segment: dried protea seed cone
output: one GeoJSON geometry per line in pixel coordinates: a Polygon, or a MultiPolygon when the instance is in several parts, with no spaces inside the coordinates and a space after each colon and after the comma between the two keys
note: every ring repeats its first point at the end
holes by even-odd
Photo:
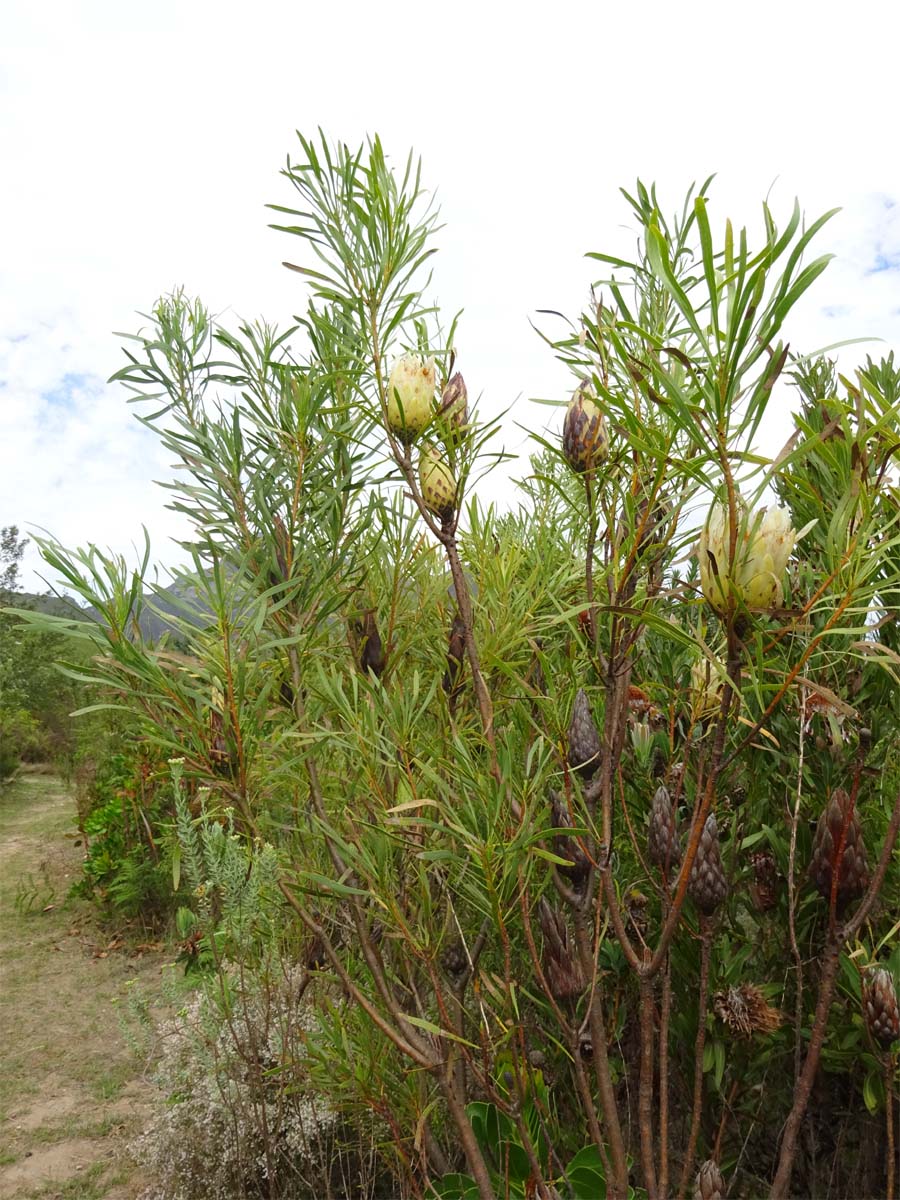
{"type": "Polygon", "coordinates": [[[754,874],[750,887],[752,901],[758,912],[768,912],[777,904],[779,879],[775,857],[771,850],[766,849],[750,853],[750,863],[754,874]]]}
{"type": "Polygon", "coordinates": [[[585,778],[591,778],[600,766],[601,743],[599,734],[593,720],[588,699],[584,689],[579,689],[575,698],[568,733],[568,764],[585,778]]]}
{"type": "Polygon", "coordinates": [[[386,659],[382,641],[377,626],[374,609],[369,609],[364,612],[362,620],[362,642],[360,658],[360,669],[364,674],[370,670],[376,677],[380,677],[385,667],[386,659]]]}
{"type": "Polygon", "coordinates": [[[420,458],[419,471],[421,495],[426,507],[435,515],[443,519],[452,516],[456,503],[456,484],[453,473],[436,448],[426,446],[422,451],[420,458]]]}
{"type": "MultiPolygon", "coordinates": [[[[580,888],[589,874],[591,863],[575,836],[557,835],[554,839],[554,851],[558,857],[567,860],[567,865],[557,865],[557,870],[571,881],[576,888],[580,888]]],[[[572,823],[567,809],[558,793],[551,790],[550,794],[553,825],[557,828],[572,828],[572,823]]]]}
{"type": "Polygon", "coordinates": [[[710,813],[706,820],[700,839],[697,852],[691,869],[688,890],[699,910],[706,916],[711,916],[719,907],[726,897],[728,889],[721,859],[718,830],[715,814],[710,813]]]}
{"type": "Polygon", "coordinates": [[[882,967],[868,971],[863,982],[863,1007],[867,1026],[872,1037],[882,1048],[887,1048],[900,1037],[900,1009],[893,978],[890,972],[882,967]]]}
{"type": "Polygon", "coordinates": [[[681,862],[681,846],[675,820],[674,810],[668,789],[662,784],[655,793],[652,804],[648,834],[648,853],[651,862],[667,871],[681,862]]]}
{"type": "Polygon", "coordinates": [[[577,956],[572,952],[568,930],[564,918],[542,898],[539,910],[539,917],[543,940],[542,970],[552,995],[559,1002],[574,1000],[584,991],[584,980],[577,956]]]}
{"type": "Polygon", "coordinates": [[[606,458],[609,450],[609,441],[605,419],[598,405],[589,381],[585,380],[579,385],[567,410],[563,428],[562,445],[564,455],[572,469],[580,473],[591,470],[606,458]]]}
{"type": "Polygon", "coordinates": [[[754,984],[746,983],[737,987],[733,986],[716,993],[713,1000],[714,1012],[738,1037],[749,1038],[755,1033],[770,1034],[779,1028],[783,1019],[781,1011],[769,1005],[762,990],[754,984]]]}
{"type": "Polygon", "coordinates": [[[869,882],[868,861],[861,828],[855,808],[850,816],[850,798],[844,789],[836,789],[818,822],[814,839],[810,875],[813,883],[826,902],[830,902],[834,868],[836,864],[842,833],[845,825],[844,849],[837,886],[837,907],[842,910],[849,902],[862,896],[869,882]]]}
{"type": "Polygon", "coordinates": [[[724,1178],[717,1164],[712,1160],[707,1160],[702,1163],[696,1176],[693,1196],[693,1200],[725,1200],[726,1188],[724,1178]]]}
{"type": "Polygon", "coordinates": [[[468,959],[462,943],[456,942],[451,944],[446,948],[441,956],[441,963],[444,969],[450,976],[459,977],[466,971],[468,964],[468,959]]]}

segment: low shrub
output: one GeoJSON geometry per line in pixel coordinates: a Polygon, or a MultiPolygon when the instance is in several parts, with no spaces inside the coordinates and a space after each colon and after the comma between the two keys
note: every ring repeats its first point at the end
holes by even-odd
{"type": "Polygon", "coordinates": [[[160,1030],[162,1051],[156,1075],[161,1097],[154,1122],[136,1144],[136,1154],[158,1180],[151,1195],[158,1200],[231,1200],[238,1197],[366,1197],[380,1194],[374,1157],[347,1128],[324,1095],[314,1093],[305,1076],[306,1040],[316,1020],[303,997],[303,971],[278,966],[250,975],[230,970],[219,975],[160,1030]]]}

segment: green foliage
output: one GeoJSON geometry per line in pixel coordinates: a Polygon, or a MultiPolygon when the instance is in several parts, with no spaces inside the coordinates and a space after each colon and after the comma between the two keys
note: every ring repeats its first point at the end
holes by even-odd
{"type": "MultiPolygon", "coordinates": [[[[168,758],[173,776],[139,804],[168,883],[186,964],[219,982],[227,1006],[236,968],[258,978],[275,955],[299,971],[313,1029],[304,1046],[304,1076],[351,1128],[368,1131],[400,1194],[466,1195],[627,1194],[640,1181],[649,1195],[716,1149],[738,1192],[786,1194],[804,1099],[795,1066],[816,1063],[815,1021],[825,1049],[813,1133],[841,1194],[877,1195],[879,1163],[838,1152],[892,1068],[867,1038],[846,965],[833,1005],[834,968],[864,934],[877,962],[892,955],[900,881],[889,855],[898,820],[896,595],[900,586],[900,495],[892,479],[900,424],[900,376],[889,358],[842,380],[825,359],[790,357],[785,340],[791,309],[828,263],[807,255],[828,216],[805,224],[796,206],[782,229],[764,205],[762,244],[752,249],[746,230],[712,230],[709,182],[668,219],[652,187],[625,194],[640,239],[632,262],[593,254],[607,272],[590,307],[547,343],[595,395],[609,426],[610,456],[591,473],[573,477],[555,443],[537,437],[515,512],[502,514],[478,501],[477,480],[501,456],[490,447],[498,426],[470,411],[460,430],[436,410],[424,436],[455,472],[457,506],[437,517],[424,502],[412,452],[386,421],[390,356],[411,349],[434,356],[441,390],[455,367],[454,335],[424,298],[436,224],[412,159],[394,175],[377,140],[357,150],[304,139],[285,173],[302,199],[281,229],[296,239],[310,304],[290,330],[246,321],[227,329],[180,291],[158,301],[116,375],[180,467],[170,502],[194,524],[173,635],[149,645],[139,628],[149,545],[136,572],[118,557],[38,539],[45,560],[102,620],[31,615],[31,627],[66,635],[85,650],[68,675],[96,695],[95,709],[126,712],[156,765],[168,758]],[[735,587],[707,605],[694,549],[713,498],[728,509],[730,561],[745,549],[771,574],[759,510],[773,490],[788,511],[791,565],[774,580],[780,603],[751,610],[735,587]],[[885,855],[879,889],[839,910],[809,884],[817,822],[838,787],[849,794],[870,869],[885,855]],[[759,453],[757,430],[788,367],[801,402],[792,438],[775,460],[759,453]],[[648,823],[658,787],[667,786],[680,850],[664,868],[649,860],[648,823]],[[569,728],[576,694],[583,690],[601,749],[586,779],[569,728]],[[711,912],[695,879],[713,810],[724,897],[711,912]],[[669,1157],[663,1162],[658,1078],[666,1061],[669,1157]]],[[[118,782],[97,809],[97,864],[109,896],[137,896],[142,883],[128,783],[118,782]]]]}
{"type": "Polygon", "coordinates": [[[8,709],[0,707],[0,782],[12,776],[21,761],[34,762],[43,760],[47,750],[48,740],[46,733],[31,713],[21,708],[8,709]]]}
{"type": "Polygon", "coordinates": [[[173,901],[162,826],[170,809],[154,775],[153,763],[145,748],[120,742],[117,751],[111,744],[96,762],[85,760],[78,771],[80,822],[86,846],[81,879],[72,889],[76,894],[96,898],[126,918],[141,918],[150,925],[165,918],[173,901]]]}

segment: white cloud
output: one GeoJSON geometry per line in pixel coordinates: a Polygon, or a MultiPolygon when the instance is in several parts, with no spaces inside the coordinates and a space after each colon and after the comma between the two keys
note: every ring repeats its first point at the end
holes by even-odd
{"type": "MultiPolygon", "coordinates": [[[[444,220],[433,286],[446,312],[464,306],[459,363],[489,413],[514,405],[509,444],[521,441],[513,420],[542,429],[553,416],[516,398],[564,393],[569,380],[526,323],[538,308],[578,309],[596,272],[582,254],[590,249],[630,250],[634,241],[617,187],[656,178],[664,202],[673,209],[688,182],[718,170],[710,216],[759,227],[759,201],[771,187],[774,212],[785,218],[796,193],[811,217],[836,204],[844,209],[817,241],[839,257],[798,310],[790,335],[798,349],[871,333],[900,346],[900,272],[870,270],[900,252],[899,187],[888,124],[895,107],[892,53],[900,18],[888,3],[862,3],[852,14],[762,0],[752,11],[709,3],[621,5],[555,4],[533,18],[505,6],[346,3],[339,7],[270,2],[124,5],[108,0],[48,3],[7,0],[0,60],[0,153],[6,185],[0,192],[0,226],[5,231],[0,283],[0,443],[4,483],[0,520],[45,525],[66,542],[94,541],[124,551],[146,522],[162,558],[177,526],[152,481],[166,468],[161,454],[133,420],[121,392],[101,384],[121,361],[112,329],[131,329],[156,296],[181,282],[213,308],[285,322],[303,306],[302,288],[279,263],[298,254],[285,236],[268,231],[265,201],[290,202],[290,190],[278,173],[299,129],[354,141],[375,130],[398,159],[413,145],[424,157],[426,182],[438,188],[444,220]],[[68,375],[82,377],[62,411],[43,401],[68,375]]],[[[867,348],[844,354],[848,369],[867,348]]]]}

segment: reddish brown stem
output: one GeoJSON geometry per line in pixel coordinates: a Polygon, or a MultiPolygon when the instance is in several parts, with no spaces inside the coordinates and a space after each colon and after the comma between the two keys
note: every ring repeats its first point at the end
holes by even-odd
{"type": "Polygon", "coordinates": [[[654,1156],[652,1115],[653,1099],[654,1000],[653,995],[653,980],[644,978],[640,982],[640,1015],[641,1049],[639,1095],[639,1117],[642,1167],[648,1200],[659,1200],[654,1156]]]}
{"type": "Polygon", "coordinates": [[[782,1140],[778,1166],[770,1194],[770,1200],[785,1200],[788,1194],[799,1132],[809,1099],[818,1065],[822,1045],[824,1041],[840,957],[839,946],[836,941],[831,941],[826,949],[819,984],[819,994],[813,1027],[804,1065],[795,1088],[793,1106],[786,1122],[782,1140]]]}
{"type": "Polygon", "coordinates": [[[659,1040],[659,1192],[662,1200],[666,1200],[669,1188],[669,1044],[668,1046],[672,991],[671,984],[671,960],[667,955],[663,978],[660,1018],[659,1040]]]}
{"type": "Polygon", "coordinates": [[[895,1153],[893,1107],[893,1060],[887,1056],[885,1063],[885,1077],[884,1082],[885,1090],[886,1128],[886,1200],[894,1200],[895,1178],[895,1153]]]}
{"type": "Polygon", "coordinates": [[[574,914],[576,947],[585,978],[594,980],[588,1015],[594,1062],[613,1170],[608,1189],[609,1200],[625,1200],[628,1188],[628,1169],[625,1148],[608,1060],[605,1025],[599,983],[595,976],[591,934],[587,922],[584,907],[579,907],[574,914]]]}
{"type": "Polygon", "coordinates": [[[443,1089],[449,1110],[459,1133],[469,1169],[478,1189],[480,1200],[496,1200],[487,1165],[476,1138],[464,1106],[457,1095],[452,1074],[452,1065],[448,1064],[448,1069],[443,1089]]]}
{"type": "Polygon", "coordinates": [[[709,921],[705,917],[701,917],[701,957],[698,1004],[697,1008],[698,1024],[695,1041],[694,1065],[693,1104],[689,1138],[678,1189],[679,1200],[685,1196],[689,1180],[692,1174],[699,1134],[703,1091],[703,1063],[706,1029],[706,1015],[711,951],[712,931],[709,921]]]}

